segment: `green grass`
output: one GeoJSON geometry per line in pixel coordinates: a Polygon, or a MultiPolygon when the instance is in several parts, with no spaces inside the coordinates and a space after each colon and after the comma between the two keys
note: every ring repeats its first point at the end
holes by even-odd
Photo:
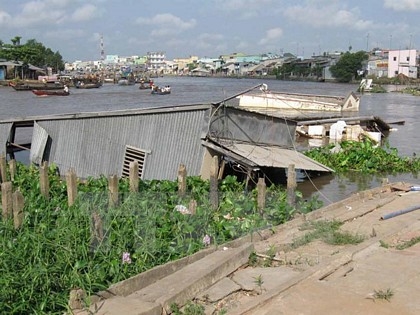
{"type": "Polygon", "coordinates": [[[360,235],[355,235],[348,232],[343,232],[339,231],[339,229],[343,223],[338,221],[329,221],[322,220],[318,221],[313,221],[305,223],[300,229],[304,231],[309,231],[302,236],[294,240],[291,245],[291,248],[297,248],[308,244],[315,240],[320,240],[328,244],[333,245],[338,245],[357,244],[361,243],[364,239],[364,237],[360,235]]]}
{"type": "Polygon", "coordinates": [[[386,300],[386,301],[390,302],[391,298],[393,297],[394,293],[389,287],[388,289],[384,291],[385,290],[375,290],[374,293],[373,297],[376,299],[386,300]]]}

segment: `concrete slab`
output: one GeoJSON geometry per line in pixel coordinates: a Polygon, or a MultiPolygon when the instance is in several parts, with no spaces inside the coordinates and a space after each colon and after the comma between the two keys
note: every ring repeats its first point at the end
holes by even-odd
{"type": "MultiPolygon", "coordinates": [[[[97,303],[90,308],[90,312],[85,313],[87,315],[93,314],[98,315],[114,315],[118,314],[131,315],[162,315],[162,306],[156,303],[147,302],[132,298],[126,297],[114,297],[114,298],[101,301],[97,303]]],[[[78,315],[82,315],[83,313],[78,313],[78,315]]]]}
{"type": "Polygon", "coordinates": [[[208,289],[204,291],[197,296],[199,300],[212,303],[216,302],[228,296],[237,291],[241,290],[241,286],[240,286],[229,278],[225,277],[212,286],[208,289]]]}
{"type": "Polygon", "coordinates": [[[165,311],[169,312],[170,306],[174,303],[181,305],[194,298],[197,294],[233,272],[241,266],[247,263],[249,256],[254,248],[252,243],[247,243],[237,248],[230,248],[218,250],[198,261],[193,263],[147,287],[132,294],[128,297],[144,301],[159,303],[165,311]]]}
{"type": "Polygon", "coordinates": [[[232,280],[236,283],[241,286],[243,290],[248,291],[254,291],[259,292],[262,288],[263,292],[265,291],[270,291],[301,273],[283,265],[279,267],[271,267],[265,268],[263,267],[242,269],[238,271],[232,276],[232,280]],[[262,284],[260,289],[257,283],[257,279],[261,277],[262,284]]]}

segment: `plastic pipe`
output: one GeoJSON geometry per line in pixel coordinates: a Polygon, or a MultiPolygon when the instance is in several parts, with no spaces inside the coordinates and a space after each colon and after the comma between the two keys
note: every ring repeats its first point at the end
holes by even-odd
{"type": "Polygon", "coordinates": [[[387,214],[381,217],[381,220],[384,220],[398,216],[406,213],[414,211],[418,209],[420,209],[420,205],[416,205],[418,206],[415,206],[404,209],[387,214]]]}

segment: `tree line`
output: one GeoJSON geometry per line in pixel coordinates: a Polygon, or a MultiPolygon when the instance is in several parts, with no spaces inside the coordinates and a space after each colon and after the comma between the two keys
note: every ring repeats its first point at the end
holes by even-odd
{"type": "MultiPolygon", "coordinates": [[[[332,76],[339,82],[347,83],[360,78],[364,74],[360,74],[363,67],[363,63],[369,58],[368,52],[362,51],[354,53],[347,51],[341,55],[337,62],[329,67],[332,76]]],[[[292,75],[296,77],[303,78],[310,76],[318,78],[318,79],[322,77],[323,69],[324,67],[318,64],[312,67],[307,66],[298,60],[295,60],[284,64],[276,69],[273,74],[279,79],[289,79],[292,75]]]]}
{"type": "Polygon", "coordinates": [[[23,67],[28,67],[29,64],[40,68],[46,69],[47,67],[51,67],[55,73],[64,69],[64,61],[59,51],[53,52],[53,51],[34,39],[29,39],[26,43],[22,44],[21,42],[22,36],[16,36],[10,40],[11,44],[6,43],[2,40],[0,40],[0,59],[4,59],[10,61],[19,61],[23,63],[23,67]]]}

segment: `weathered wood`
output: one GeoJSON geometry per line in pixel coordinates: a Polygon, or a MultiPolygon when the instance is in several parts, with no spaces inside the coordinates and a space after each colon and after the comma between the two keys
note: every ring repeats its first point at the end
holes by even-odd
{"type": "Polygon", "coordinates": [[[293,207],[296,205],[296,193],[295,191],[297,186],[296,175],[295,166],[294,164],[290,164],[288,168],[287,179],[287,200],[289,205],[293,207]]]}
{"type": "Polygon", "coordinates": [[[211,205],[214,210],[218,208],[219,206],[219,198],[218,193],[219,195],[218,186],[218,172],[219,164],[218,157],[214,156],[212,160],[211,166],[210,169],[210,201],[211,205]]]}
{"type": "Polygon", "coordinates": [[[13,211],[14,227],[15,229],[19,229],[23,223],[24,215],[23,208],[24,210],[24,198],[21,192],[16,190],[13,194],[13,211]]]}
{"type": "Polygon", "coordinates": [[[47,160],[46,162],[45,160],[39,170],[40,172],[40,191],[43,196],[47,199],[49,198],[49,180],[48,171],[49,169],[47,160]]]}
{"type": "Polygon", "coordinates": [[[197,201],[193,199],[191,200],[190,200],[189,204],[188,209],[190,213],[190,214],[195,215],[196,213],[197,205],[197,201]]]}
{"type": "Polygon", "coordinates": [[[218,180],[221,180],[223,177],[224,172],[226,164],[226,161],[224,160],[222,160],[220,164],[220,166],[218,174],[218,180]]]}
{"type": "Polygon", "coordinates": [[[12,181],[15,179],[17,168],[16,161],[15,159],[11,159],[9,162],[9,167],[10,177],[12,181]]]}
{"type": "Polygon", "coordinates": [[[3,182],[1,185],[2,206],[2,214],[3,220],[5,220],[12,217],[13,210],[12,187],[12,182],[3,182]]]}
{"type": "Polygon", "coordinates": [[[138,174],[139,170],[139,166],[138,161],[131,161],[129,167],[129,175],[130,191],[133,192],[138,192],[139,186],[139,176],[138,174]]]}
{"type": "Polygon", "coordinates": [[[3,155],[1,155],[0,158],[0,167],[1,179],[2,183],[3,183],[7,182],[8,178],[7,173],[7,168],[6,157],[3,155]]]}
{"type": "Polygon", "coordinates": [[[261,213],[263,213],[265,207],[266,197],[266,184],[264,178],[260,178],[258,179],[257,188],[257,203],[258,211],[261,213]]]}
{"type": "Polygon", "coordinates": [[[187,170],[185,165],[184,164],[180,164],[178,172],[178,195],[182,197],[183,196],[185,196],[187,188],[187,170]]]}
{"type": "Polygon", "coordinates": [[[71,169],[67,172],[66,177],[67,189],[68,201],[68,205],[70,206],[74,205],[75,202],[77,197],[77,179],[75,171],[72,169],[71,169]]]}
{"type": "Polygon", "coordinates": [[[115,207],[117,206],[119,201],[118,190],[118,177],[115,175],[111,175],[108,180],[109,198],[109,207],[115,207]]]}

